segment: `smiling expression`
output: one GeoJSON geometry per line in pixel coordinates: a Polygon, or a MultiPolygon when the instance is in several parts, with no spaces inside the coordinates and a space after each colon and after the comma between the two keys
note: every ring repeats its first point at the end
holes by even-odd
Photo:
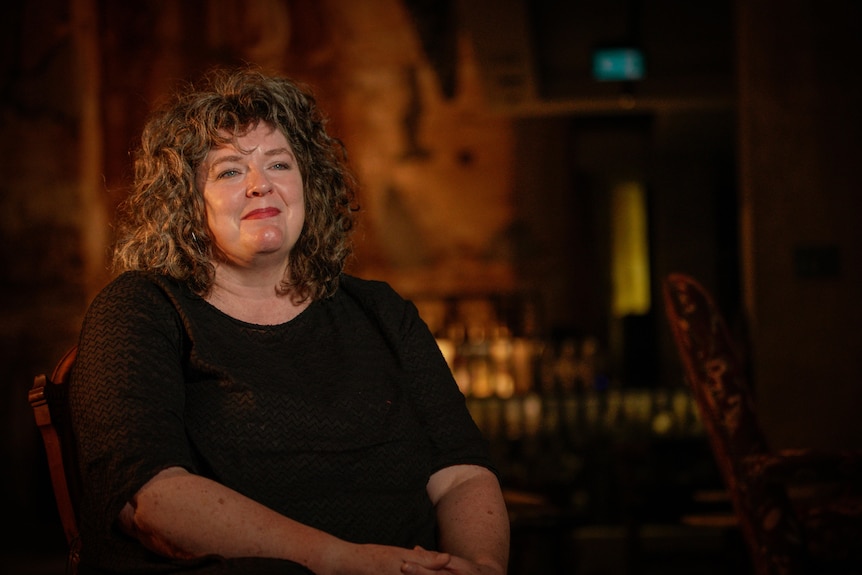
{"type": "Polygon", "coordinates": [[[295,156],[289,143],[282,132],[265,123],[261,122],[231,143],[211,149],[198,171],[198,185],[204,199],[208,225],[219,262],[228,265],[242,267],[286,265],[289,255],[301,232],[304,221],[304,201],[302,176],[295,156]]]}

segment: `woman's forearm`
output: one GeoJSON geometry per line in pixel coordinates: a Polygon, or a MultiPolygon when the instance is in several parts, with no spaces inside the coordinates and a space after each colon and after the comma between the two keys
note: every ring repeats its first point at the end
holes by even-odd
{"type": "Polygon", "coordinates": [[[441,551],[493,568],[496,573],[504,574],[507,567],[510,535],[508,515],[497,477],[487,469],[473,466],[456,466],[436,472],[429,482],[429,494],[435,504],[438,518],[441,551]]]}
{"type": "Polygon", "coordinates": [[[377,575],[388,572],[397,572],[406,561],[431,569],[439,569],[449,561],[448,554],[418,549],[406,549],[383,545],[362,545],[348,542],[282,515],[214,481],[192,474],[181,468],[169,468],[158,474],[142,488],[120,514],[120,526],[154,552],[173,558],[187,558],[213,554],[229,557],[263,557],[289,560],[302,565],[318,575],[377,575]]]}
{"type": "Polygon", "coordinates": [[[120,523],[124,530],[137,538],[147,547],[157,553],[171,557],[184,558],[213,554],[229,557],[266,557],[292,560],[320,574],[327,556],[338,552],[338,546],[346,543],[326,533],[290,519],[218,483],[178,468],[170,468],[158,474],[143,487],[121,513],[120,523]]]}

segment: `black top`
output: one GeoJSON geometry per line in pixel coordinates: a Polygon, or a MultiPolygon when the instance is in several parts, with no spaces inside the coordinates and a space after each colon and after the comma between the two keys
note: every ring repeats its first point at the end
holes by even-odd
{"type": "MultiPolygon", "coordinates": [[[[289,323],[272,326],[250,324],[229,317],[179,283],[160,275],[131,272],[119,276],[97,296],[85,317],[70,396],[86,494],[81,514],[82,563],[113,572],[148,573],[188,570],[207,561],[177,562],[158,557],[118,531],[115,520],[121,508],[145,482],[165,467],[178,466],[216,480],[292,518],[353,542],[436,548],[436,519],[425,486],[436,470],[459,463],[492,467],[485,445],[433,337],[412,303],[402,299],[386,284],[344,276],[334,297],[316,301],[289,323]]],[[[219,573],[245,572],[241,561],[214,560],[219,573]]],[[[269,561],[282,574],[289,562],[269,561]]]]}

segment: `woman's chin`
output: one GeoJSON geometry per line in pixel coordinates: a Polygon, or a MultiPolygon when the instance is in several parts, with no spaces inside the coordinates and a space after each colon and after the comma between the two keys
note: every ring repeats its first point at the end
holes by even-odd
{"type": "Polygon", "coordinates": [[[256,252],[262,254],[276,253],[283,250],[290,251],[285,245],[286,240],[285,235],[280,228],[273,226],[269,226],[259,230],[250,239],[250,244],[254,247],[256,252]]]}

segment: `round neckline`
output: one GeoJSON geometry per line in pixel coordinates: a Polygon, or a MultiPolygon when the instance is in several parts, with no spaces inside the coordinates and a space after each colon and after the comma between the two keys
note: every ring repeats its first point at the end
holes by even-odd
{"type": "Polygon", "coordinates": [[[193,296],[205,305],[209,309],[213,311],[219,316],[232,322],[242,327],[259,331],[268,330],[275,330],[295,325],[306,316],[312,308],[316,308],[319,300],[313,300],[305,308],[292,318],[284,322],[273,324],[262,324],[250,322],[237,318],[225,312],[199,295],[193,296]]]}

